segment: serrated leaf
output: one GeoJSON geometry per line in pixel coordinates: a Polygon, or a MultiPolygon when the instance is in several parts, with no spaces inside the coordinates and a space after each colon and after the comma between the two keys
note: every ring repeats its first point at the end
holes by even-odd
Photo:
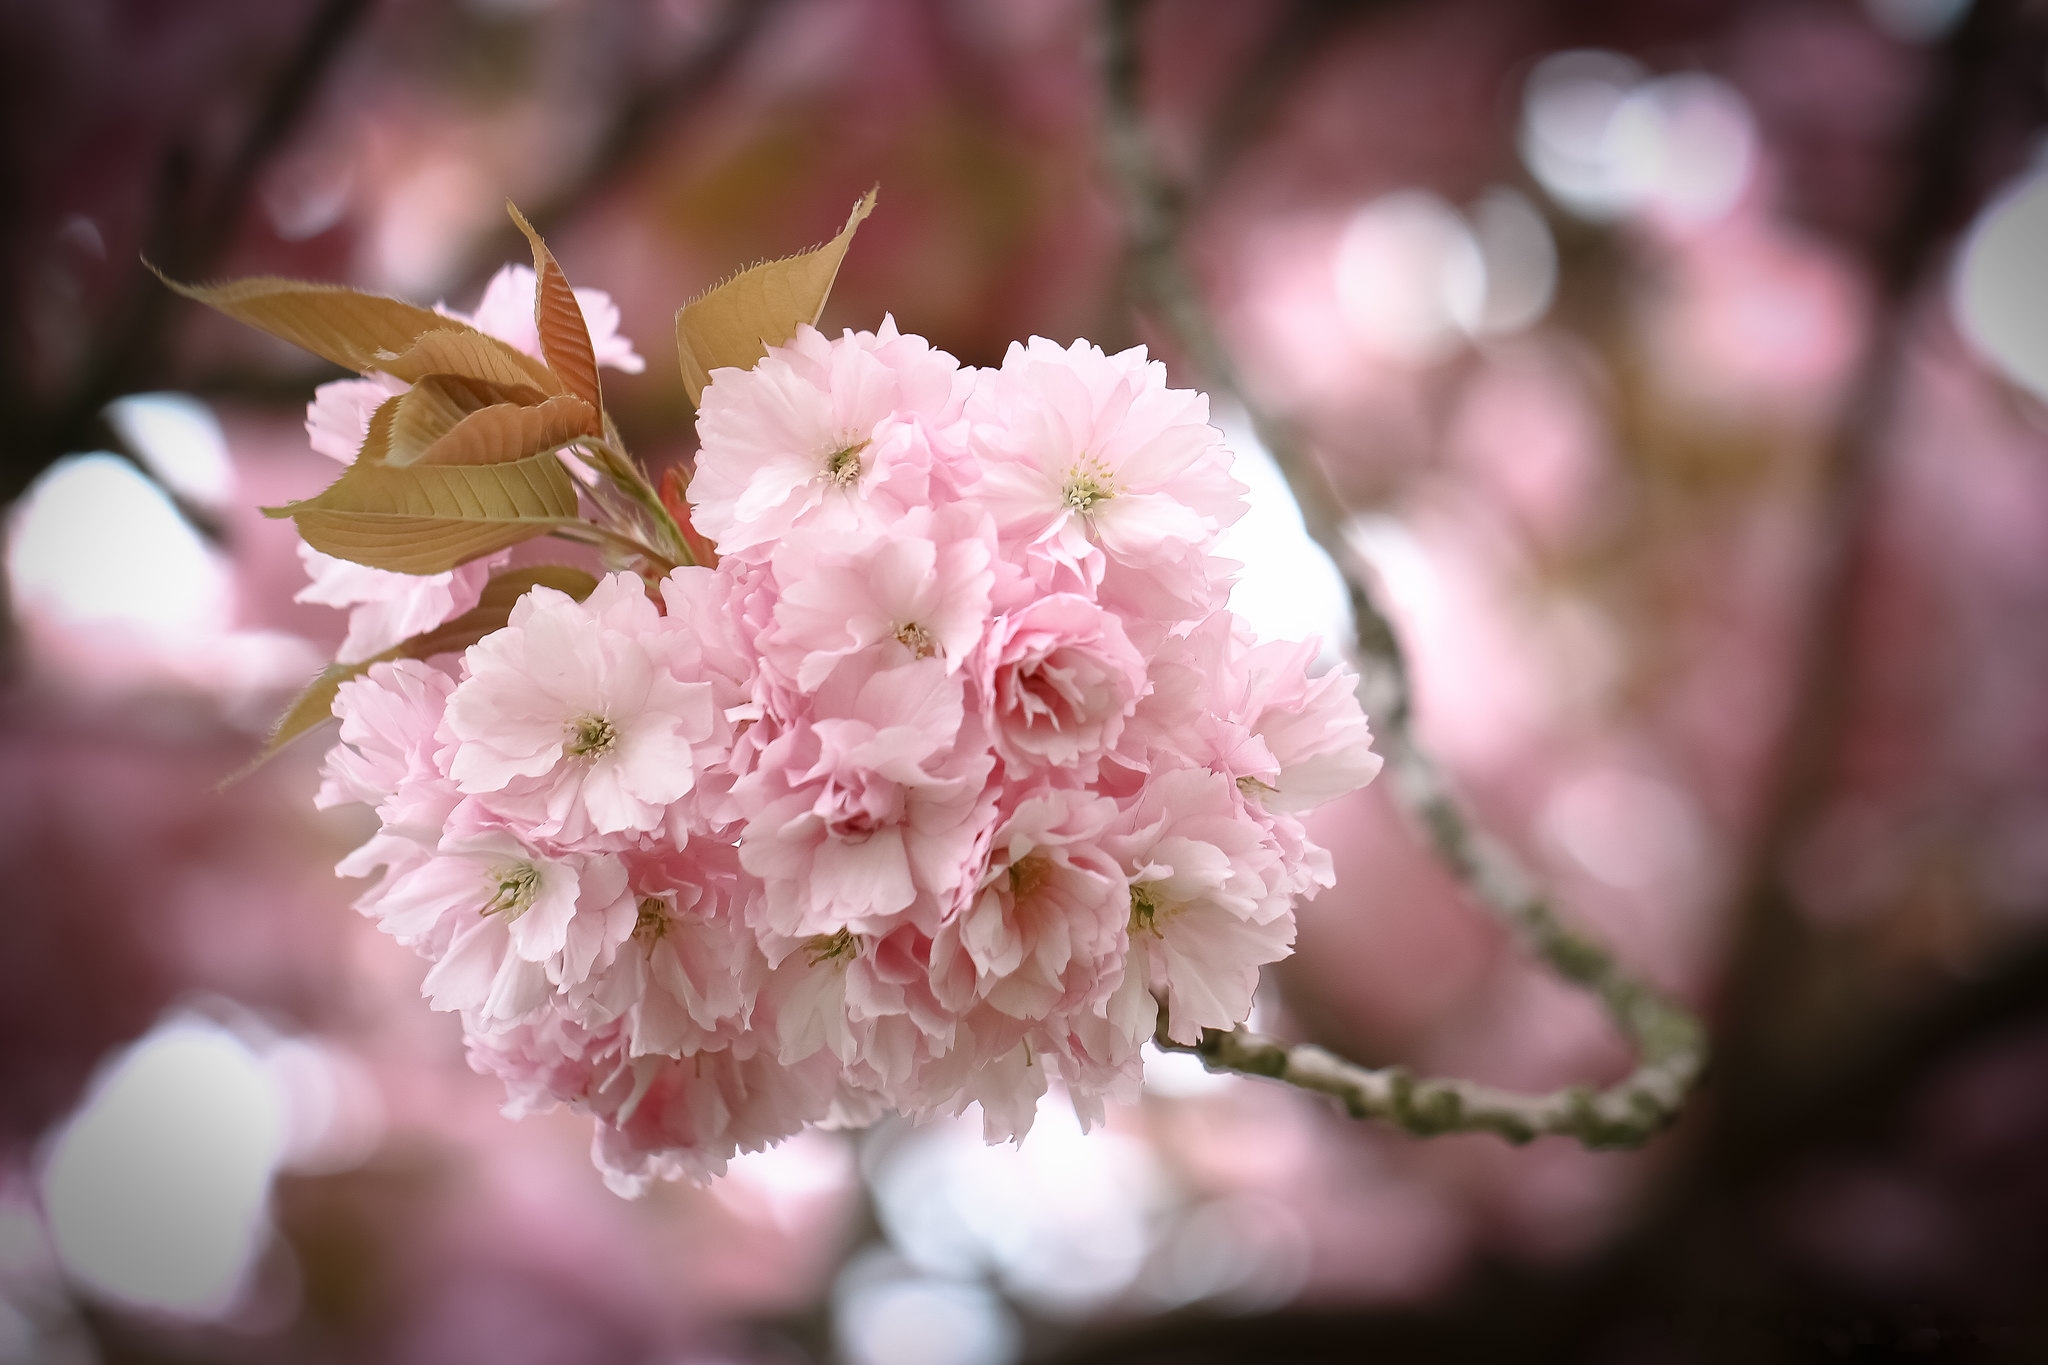
{"type": "Polygon", "coordinates": [[[537,405],[495,404],[471,412],[428,444],[403,461],[398,438],[395,434],[388,463],[395,465],[491,465],[507,463],[559,447],[588,433],[594,411],[582,399],[560,394],[537,405]]]}
{"type": "MultiPolygon", "coordinates": [[[[424,377],[396,399],[393,418],[377,462],[398,465],[416,463],[421,453],[449,432],[469,414],[501,402],[541,402],[545,395],[527,386],[506,387],[457,375],[435,374],[424,377]]],[[[372,454],[366,441],[365,456],[372,454]]]]}
{"type": "Polygon", "coordinates": [[[513,606],[534,586],[548,586],[581,601],[594,590],[598,580],[586,571],[560,564],[515,568],[492,576],[483,589],[476,608],[362,662],[329,664],[288,706],[254,760],[227,780],[228,785],[251,773],[292,741],[329,718],[341,684],[367,671],[373,664],[404,658],[423,659],[464,650],[506,624],[513,606]]]}
{"type": "Polygon", "coordinates": [[[385,400],[374,410],[363,445],[358,450],[356,463],[378,463],[383,461],[388,450],[397,414],[405,396],[401,394],[385,400]]]}
{"type": "Polygon", "coordinates": [[[352,370],[374,370],[381,355],[407,351],[424,332],[465,327],[454,320],[404,301],[334,285],[267,277],[252,277],[209,286],[186,285],[159,275],[172,290],[352,370]]]}
{"type": "Polygon", "coordinates": [[[375,421],[358,461],[398,466],[417,464],[485,464],[506,462],[558,446],[585,432],[592,415],[588,405],[570,395],[548,397],[525,385],[504,386],[453,375],[429,375],[393,401],[393,417],[380,433],[375,421]]]}
{"type": "Polygon", "coordinates": [[[544,363],[491,336],[442,317],[438,328],[419,335],[405,350],[378,354],[371,367],[416,384],[432,374],[449,374],[505,386],[531,386],[551,394],[566,391],[560,381],[544,363]]]}
{"type": "MultiPolygon", "coordinates": [[[[544,357],[569,392],[583,399],[599,414],[603,408],[600,379],[587,324],[564,272],[545,243],[518,209],[508,200],[506,209],[531,246],[536,277],[535,321],[544,357]]],[[[601,434],[601,427],[593,427],[591,434],[601,434]]]]}
{"type": "Polygon", "coordinates": [[[857,204],[839,234],[826,243],[802,253],[744,269],[684,306],[677,316],[677,341],[683,380],[692,402],[697,403],[710,381],[710,371],[722,367],[749,368],[765,354],[768,346],[786,343],[801,325],[817,323],[856,228],[874,208],[878,191],[872,189],[857,204]]]}
{"type": "Polygon", "coordinates": [[[578,516],[576,487],[555,453],[541,453],[505,463],[474,465],[417,464],[404,466],[357,463],[317,497],[265,511],[271,516],[291,516],[305,542],[324,553],[373,567],[413,574],[434,574],[542,534],[578,516]]]}

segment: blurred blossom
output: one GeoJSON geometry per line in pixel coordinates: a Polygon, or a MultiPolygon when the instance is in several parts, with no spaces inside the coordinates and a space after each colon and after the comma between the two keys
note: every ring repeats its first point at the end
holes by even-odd
{"type": "Polygon", "coordinates": [[[1340,575],[1326,553],[1309,538],[1299,507],[1281,471],[1239,407],[1217,405],[1211,415],[1233,454],[1231,475],[1248,487],[1246,512],[1218,539],[1217,554],[1244,564],[1232,588],[1227,604],[1246,619],[1262,640],[1321,638],[1323,662],[1334,662],[1353,631],[1348,595],[1340,575]]]}
{"type": "Polygon", "coordinates": [[[1041,1311],[1061,1317],[1087,1314],[1120,1297],[1135,1280],[1150,1250],[1153,1218],[1169,1193],[1153,1152],[1129,1135],[1113,1131],[1083,1134],[1064,1097],[1052,1094],[1041,1104],[1036,1123],[1023,1141],[1013,1146],[988,1146],[977,1120],[953,1120],[907,1131],[875,1157],[870,1178],[879,1216],[892,1244],[920,1270],[959,1278],[990,1270],[1009,1293],[1041,1311]]]}
{"type": "Polygon", "coordinates": [[[88,215],[73,213],[64,216],[59,225],[56,236],[60,242],[95,262],[105,262],[107,254],[104,236],[97,222],[88,215]]]}
{"type": "Polygon", "coordinates": [[[1020,1355],[1020,1335],[1013,1315],[995,1294],[977,1282],[921,1276],[886,1252],[876,1248],[849,1262],[834,1288],[834,1331],[841,1355],[849,1365],[1008,1365],[1020,1355]]]}
{"type": "Polygon", "coordinates": [[[1457,346],[1480,322],[1487,298],[1486,264],[1477,241],[1462,217],[1438,196],[1422,191],[1404,189],[1364,205],[1350,220],[1339,242],[1334,265],[1338,298],[1350,327],[1371,346],[1391,358],[1419,363],[1439,359],[1457,346]]]}
{"type": "Polygon", "coordinates": [[[1488,335],[1508,334],[1532,325],[1546,313],[1554,296],[1558,270],[1556,246],[1541,213],[1518,191],[1498,186],[1488,190],[1470,210],[1471,225],[1485,269],[1484,303],[1475,330],[1488,335]]]}
{"type": "Polygon", "coordinates": [[[49,1232],[28,1180],[0,1172],[0,1365],[94,1365],[98,1359],[71,1296],[62,1282],[62,1273],[50,1243],[49,1232]]]}
{"type": "Polygon", "coordinates": [[[1583,216],[1599,219],[1617,217],[1628,208],[1628,195],[1609,137],[1622,103],[1645,76],[1641,65],[1619,54],[1601,51],[1569,51],[1547,57],[1534,68],[1526,82],[1520,140],[1522,156],[1532,174],[1560,204],[1583,216]]]}
{"type": "Polygon", "coordinates": [[[1521,144],[1527,167],[1560,204],[1596,222],[1643,212],[1680,226],[1711,221],[1733,209],[1750,181],[1756,137],[1754,120],[1740,94],[1717,78],[1694,71],[1646,80],[1639,64],[1615,53],[1576,51],[1548,57],[1531,72],[1526,89],[1521,144]]]}
{"type": "Polygon", "coordinates": [[[198,505],[213,508],[228,506],[237,496],[236,478],[223,431],[209,406],[186,395],[174,393],[130,394],[107,406],[106,419],[130,449],[165,487],[198,505]]]}
{"type": "Polygon", "coordinates": [[[2048,170],[2038,169],[2005,190],[1985,208],[1974,223],[1960,253],[1952,281],[1951,303],[1960,329],[1973,346],[2006,377],[2048,400],[2048,170]]]}
{"type": "Polygon", "coordinates": [[[1609,149],[1633,206],[1680,226],[1711,221],[1726,214],[1739,201],[1751,178],[1755,139],[1754,119],[1739,93],[1722,80],[1700,73],[1680,73],[1646,82],[1624,98],[1608,131],[1609,149]]]}
{"type": "MultiPolygon", "coordinates": [[[[232,700],[244,700],[302,682],[324,662],[307,641],[281,632],[234,630],[236,587],[229,564],[200,537],[160,488],[127,462],[107,452],[63,458],[46,470],[8,513],[7,568],[15,615],[42,662],[95,683],[131,684],[166,679],[212,690],[232,700]]],[[[116,411],[159,451],[181,451],[182,469],[206,467],[192,452],[206,448],[189,437],[205,430],[182,406],[145,404],[116,411]]]]}
{"type": "Polygon", "coordinates": [[[101,626],[148,637],[162,649],[175,650],[194,637],[224,632],[232,612],[233,587],[228,566],[189,525],[161,490],[126,462],[107,452],[65,458],[46,471],[12,510],[7,571],[22,616],[46,615],[66,625],[101,626]]]}
{"type": "Polygon", "coordinates": [[[121,1303],[201,1319],[220,1317],[232,1307],[269,1235],[269,1184],[286,1150],[287,1114],[276,1084],[260,1057],[233,1032],[200,1017],[171,1018],[106,1066],[79,1109],[54,1135],[42,1174],[42,1193],[56,1251],[68,1275],[86,1290],[121,1303]]]}
{"type": "Polygon", "coordinates": [[[1615,769],[1596,769],[1567,778],[1553,789],[1541,817],[1545,833],[1590,875],[1617,889],[1671,888],[1698,874],[1704,862],[1704,835],[1699,818],[1686,794],[1666,781],[1615,769]]]}
{"type": "Polygon", "coordinates": [[[294,243],[316,237],[338,224],[350,206],[357,180],[353,166],[339,150],[325,150],[284,160],[265,178],[259,196],[271,225],[281,240],[294,243]]]}
{"type": "Polygon", "coordinates": [[[1838,255],[1820,243],[1759,217],[1737,214],[1699,236],[1674,245],[1666,259],[1664,284],[1644,309],[1647,349],[1665,391],[1701,416],[1739,426],[1775,419],[1809,423],[1826,420],[1859,353],[1868,307],[1863,280],[1838,255]]]}
{"type": "Polygon", "coordinates": [[[283,1106],[286,1123],[280,1168],[302,1175],[334,1174],[357,1168],[375,1154],[384,1139],[386,1119],[383,1101],[374,1074],[350,1054],[315,1038],[279,1038],[263,1050],[262,1060],[283,1106]]]}
{"type": "Polygon", "coordinates": [[[436,156],[415,166],[386,191],[379,203],[371,245],[373,277],[392,293],[408,297],[432,295],[446,288],[472,237],[497,222],[499,184],[469,158],[450,154],[436,156]]]}
{"type": "Polygon", "coordinates": [[[1468,473],[1474,492],[1497,501],[1523,534],[1542,548],[1564,550],[1591,532],[1614,503],[1613,464],[1609,435],[1595,393],[1603,374],[1591,356],[1553,336],[1491,348],[1482,367],[1475,370],[1461,391],[1442,438],[1444,452],[1462,473],[1468,473]]]}
{"type": "Polygon", "coordinates": [[[712,1191],[720,1201],[751,1220],[765,1221],[781,1232],[813,1231],[836,1221],[841,1207],[853,1193],[855,1177],[854,1158],[848,1138],[838,1133],[807,1129],[775,1146],[734,1158],[712,1191]]]}
{"type": "Polygon", "coordinates": [[[1944,36],[1968,11],[1972,0],[1863,0],[1863,8],[1877,26],[1896,38],[1911,42],[1928,42],[1944,36]]]}
{"type": "Polygon", "coordinates": [[[1269,1309],[1294,1299],[1305,1283],[1312,1251],[1302,1222],[1283,1203],[1253,1196],[1208,1200],[1187,1208],[1172,1222],[1148,1271],[1145,1288],[1163,1305],[1179,1305],[1204,1299],[1239,1312],[1269,1309]]]}

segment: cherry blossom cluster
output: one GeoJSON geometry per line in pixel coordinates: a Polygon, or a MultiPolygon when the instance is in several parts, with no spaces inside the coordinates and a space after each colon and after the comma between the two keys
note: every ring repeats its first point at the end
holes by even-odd
{"type": "MultiPolygon", "coordinates": [[[[832,340],[808,326],[749,370],[718,369],[703,396],[689,514],[718,563],[603,578],[586,600],[537,586],[466,655],[379,663],[342,687],[320,801],[372,805],[381,827],[340,869],[376,879],[359,904],[384,930],[431,961],[422,989],[435,1007],[461,1014],[474,1066],[505,1081],[514,1113],[568,1103],[596,1118],[596,1162],[622,1192],[662,1177],[704,1178],[803,1127],[981,1110],[990,1141],[1022,1136],[1049,1084],[1061,1085],[1087,1124],[1140,1085],[1143,1045],[1159,1028],[1182,1043],[1245,1020],[1261,968],[1291,951],[1295,900],[1331,883],[1330,858],[1305,835],[1302,812],[1369,782],[1379,767],[1348,669],[1312,673],[1314,643],[1260,643],[1224,605],[1236,566],[1214,552],[1244,499],[1202,394],[1173,389],[1144,353],[1031,340],[991,370],[971,369],[890,323],[832,340]]],[[[362,658],[476,604],[486,566],[420,580],[315,558],[315,598],[354,608],[347,657],[362,658]]],[[[361,379],[323,389],[308,424],[322,449],[351,455],[392,381],[361,379]]],[[[600,362],[638,364],[603,300],[585,301],[600,362]]],[[[530,319],[531,276],[503,281],[505,318],[530,319]]],[[[493,320],[488,298],[477,324],[530,351],[533,339],[493,320]]]]}

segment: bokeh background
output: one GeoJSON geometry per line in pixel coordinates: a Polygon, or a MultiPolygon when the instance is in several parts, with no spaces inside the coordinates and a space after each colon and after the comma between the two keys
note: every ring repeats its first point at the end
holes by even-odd
{"type": "MultiPolygon", "coordinates": [[[[500,204],[517,199],[579,284],[609,290],[649,366],[606,382],[623,433],[652,465],[688,459],[692,416],[673,363],[673,309],[734,266],[822,240],[870,183],[883,192],[842,273],[827,325],[899,324],[980,365],[1028,335],[1154,346],[1185,385],[1203,380],[1128,300],[1124,225],[1102,147],[1101,12],[1093,0],[5,0],[0,9],[0,502],[6,504],[0,742],[0,1362],[392,1362],[396,1365],[1006,1365],[1010,1362],[2048,1360],[2048,48],[2041,0],[1155,0],[1140,21],[1146,114],[1185,209],[1184,252],[1253,402],[1303,433],[1356,517],[1349,529],[1415,659],[1421,732],[1483,823],[1555,886],[1569,916],[1712,1022],[1715,1065],[1679,1127],[1637,1154],[1463,1137],[1423,1141],[1351,1123],[1311,1097],[1156,1057],[1144,1101],[1086,1139],[1051,1105],[1021,1148],[984,1148],[970,1122],[810,1136],[633,1204],[602,1189],[574,1115],[509,1120],[416,989],[422,965],[357,919],[330,867],[368,817],[312,810],[317,742],[218,792],[341,635],[338,614],[300,604],[291,528],[255,512],[325,482],[300,425],[318,363],[173,298],[138,262],[187,278],[286,273],[470,307],[495,266],[522,256],[500,204]]],[[[1595,1006],[1532,965],[1435,864],[1382,791],[1322,816],[1341,880],[1301,912],[1300,953],[1267,979],[1259,1022],[1359,1058],[1531,1089],[1617,1079],[1630,1058],[1595,1006]]],[[[1236,408],[1218,407],[1254,492],[1239,605],[1270,632],[1347,641],[1343,598],[1236,408]]]]}

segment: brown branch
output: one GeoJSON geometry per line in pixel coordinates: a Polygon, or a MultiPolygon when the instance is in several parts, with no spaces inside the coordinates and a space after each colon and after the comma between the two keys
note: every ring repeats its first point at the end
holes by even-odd
{"type": "Polygon", "coordinates": [[[1362,698],[1371,714],[1399,796],[1473,897],[1516,930],[1535,954],[1562,977],[1597,994],[1617,1027],[1638,1052],[1639,1066],[1628,1079],[1596,1096],[1578,1088],[1546,1096],[1516,1096],[1458,1081],[1413,1081],[1400,1071],[1369,1071],[1314,1048],[1289,1048],[1249,1033],[1209,1031],[1195,1050],[1211,1067],[1268,1076],[1338,1096],[1361,1117],[1385,1118],[1417,1132],[1492,1131],[1518,1140],[1544,1133],[1575,1136],[1593,1146],[1643,1142],[1671,1120],[1706,1062],[1705,1030],[1687,1010],[1624,970],[1600,944],[1565,927],[1514,857],[1468,821],[1441,771],[1411,738],[1411,686],[1398,636],[1371,596],[1369,571],[1345,534],[1347,511],[1318,463],[1296,432],[1249,399],[1179,254],[1184,199],[1161,171],[1143,120],[1138,27],[1145,0],[1106,0],[1102,58],[1107,99],[1105,141],[1112,176],[1124,202],[1133,283],[1138,293],[1216,390],[1236,398],[1295,493],[1309,535],[1329,554],[1346,583],[1356,628],[1362,698]]]}

